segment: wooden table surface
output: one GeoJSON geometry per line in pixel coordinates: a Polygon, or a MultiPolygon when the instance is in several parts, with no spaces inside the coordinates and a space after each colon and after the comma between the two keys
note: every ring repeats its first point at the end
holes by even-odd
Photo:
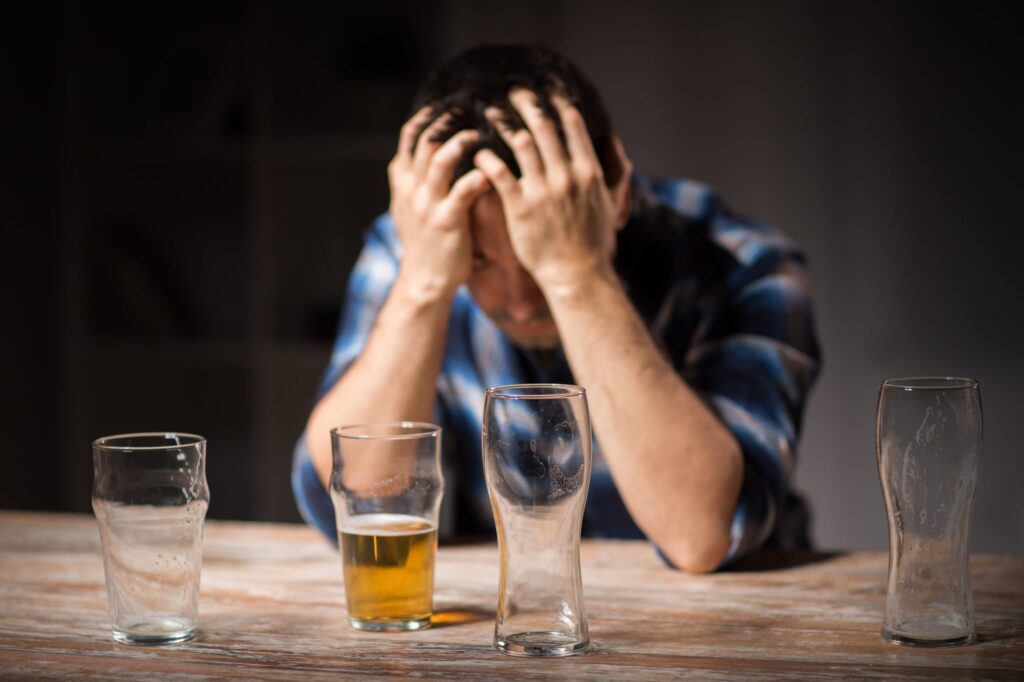
{"type": "Polygon", "coordinates": [[[499,557],[495,545],[442,546],[437,561],[434,622],[429,630],[413,633],[356,632],[346,624],[341,564],[335,551],[311,529],[299,526],[207,521],[200,605],[200,635],[192,642],[166,647],[135,647],[111,641],[102,565],[96,521],[90,516],[0,512],[0,679],[323,679],[393,675],[440,678],[727,679],[1024,679],[1024,557],[974,556],[971,563],[979,642],[971,646],[941,649],[915,649],[885,644],[879,634],[886,575],[886,556],[882,551],[800,556],[762,553],[742,569],[696,577],[665,568],[646,543],[633,541],[585,541],[582,550],[583,579],[592,641],[591,651],[581,656],[544,660],[513,658],[495,652],[492,643],[499,557]]]}

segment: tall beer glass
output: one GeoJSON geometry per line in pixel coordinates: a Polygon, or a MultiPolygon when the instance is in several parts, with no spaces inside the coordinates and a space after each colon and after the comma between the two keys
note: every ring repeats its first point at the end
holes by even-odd
{"type": "Polygon", "coordinates": [[[589,642],[579,560],[580,534],[591,469],[591,431],[585,390],[577,386],[545,384],[492,387],[486,393],[482,430],[482,441],[485,475],[497,529],[501,555],[501,571],[494,641],[496,648],[503,653],[525,656],[564,656],[584,650],[589,642]]]}
{"type": "Polygon", "coordinates": [[[974,637],[974,616],[968,564],[968,533],[982,447],[983,425],[979,387],[975,380],[955,378],[888,379],[882,383],[878,402],[876,443],[878,466],[888,514],[890,545],[888,587],[882,630],[883,638],[897,645],[940,646],[969,643],[974,637]]]}
{"type": "Polygon", "coordinates": [[[437,537],[438,514],[443,492],[443,479],[440,466],[441,428],[431,424],[411,422],[343,426],[332,430],[333,465],[331,487],[344,575],[349,622],[354,628],[366,630],[418,630],[429,626],[431,616],[437,537]]]}

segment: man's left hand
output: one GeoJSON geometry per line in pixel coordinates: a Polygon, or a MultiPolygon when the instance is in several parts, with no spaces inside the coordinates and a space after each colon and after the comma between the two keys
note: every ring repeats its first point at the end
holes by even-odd
{"type": "Polygon", "coordinates": [[[517,179],[502,160],[491,150],[483,149],[475,156],[475,163],[489,179],[501,197],[509,236],[516,257],[544,291],[571,288],[594,276],[611,276],[616,228],[621,226],[622,204],[630,178],[631,166],[616,138],[615,145],[623,171],[614,188],[609,187],[581,113],[563,97],[553,94],[552,100],[559,114],[566,140],[565,146],[559,139],[554,122],[543,113],[530,90],[516,89],[508,97],[528,128],[512,131],[502,122],[499,110],[488,110],[487,115],[512,150],[521,170],[521,177],[517,179]]]}

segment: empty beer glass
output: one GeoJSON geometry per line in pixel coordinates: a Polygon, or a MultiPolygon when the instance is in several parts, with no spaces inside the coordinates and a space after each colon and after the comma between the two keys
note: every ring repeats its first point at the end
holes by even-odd
{"type": "Polygon", "coordinates": [[[443,492],[443,478],[440,465],[441,428],[431,424],[410,422],[344,426],[332,430],[333,465],[331,487],[344,575],[349,622],[355,628],[365,630],[418,630],[429,626],[432,610],[438,515],[443,492]]]}
{"type": "Polygon", "coordinates": [[[137,433],[100,438],[93,443],[94,481],[91,500],[100,530],[109,607],[114,640],[132,644],[170,644],[190,640],[196,633],[204,517],[210,500],[205,474],[206,442],[201,436],[179,433],[137,433]]]}
{"type": "Polygon", "coordinates": [[[487,389],[482,426],[482,441],[485,475],[497,529],[501,555],[501,569],[494,642],[497,649],[506,654],[528,656],[565,656],[585,649],[589,642],[579,560],[580,534],[591,469],[591,430],[585,391],[579,386],[538,384],[505,386],[487,389]]]}
{"type": "Polygon", "coordinates": [[[893,643],[921,646],[942,646],[968,643],[974,639],[974,617],[968,565],[968,531],[982,447],[983,425],[979,387],[975,380],[958,378],[887,379],[881,386],[877,415],[876,448],[878,465],[888,516],[890,547],[887,595],[882,630],[883,638],[893,643]]]}

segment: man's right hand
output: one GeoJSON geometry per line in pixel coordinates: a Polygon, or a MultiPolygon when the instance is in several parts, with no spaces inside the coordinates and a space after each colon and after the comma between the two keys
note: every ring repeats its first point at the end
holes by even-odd
{"type": "Polygon", "coordinates": [[[476,131],[461,131],[441,145],[431,140],[445,121],[436,122],[420,133],[430,116],[427,109],[419,111],[402,129],[398,150],[388,169],[391,197],[390,210],[404,251],[397,280],[379,311],[361,354],[316,405],[307,424],[307,438],[314,467],[324,487],[329,487],[332,468],[331,428],[338,425],[390,421],[430,421],[435,413],[437,378],[441,370],[453,292],[468,278],[473,263],[468,211],[477,197],[491,186],[479,170],[469,172],[452,185],[453,174],[468,145],[478,139],[476,131]]]}
{"type": "Polygon", "coordinates": [[[387,168],[391,195],[390,209],[403,249],[400,277],[419,290],[431,295],[450,296],[469,278],[472,262],[472,250],[469,226],[469,210],[476,198],[489,189],[489,182],[480,170],[474,169],[452,184],[453,171],[471,144],[477,141],[479,134],[473,130],[461,130],[442,144],[432,139],[446,123],[446,116],[442,116],[424,130],[423,126],[429,118],[430,108],[426,107],[415,114],[402,128],[397,152],[387,168]]]}

